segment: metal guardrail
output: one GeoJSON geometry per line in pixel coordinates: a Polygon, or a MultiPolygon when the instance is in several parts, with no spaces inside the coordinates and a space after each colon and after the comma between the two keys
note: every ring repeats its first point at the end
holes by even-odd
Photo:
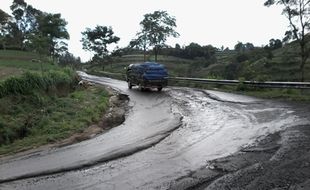
{"type": "Polygon", "coordinates": [[[310,89],[310,82],[283,82],[269,81],[263,82],[253,81],[249,81],[229,80],[220,80],[212,79],[196,78],[176,77],[170,77],[167,79],[171,80],[180,81],[185,81],[202,83],[211,84],[233,85],[237,85],[242,84],[254,87],[269,88],[284,88],[303,89],[310,89]]]}
{"type": "MultiPolygon", "coordinates": [[[[310,89],[310,82],[284,82],[268,81],[264,82],[254,81],[242,81],[244,82],[237,80],[223,80],[211,79],[197,78],[177,77],[168,77],[168,80],[181,81],[195,82],[208,84],[212,84],[231,85],[237,85],[242,84],[254,87],[267,88],[282,88],[301,89],[310,89]]],[[[119,77],[123,75],[122,73],[117,73],[103,72],[100,74],[105,74],[118,76],[119,77]]]]}

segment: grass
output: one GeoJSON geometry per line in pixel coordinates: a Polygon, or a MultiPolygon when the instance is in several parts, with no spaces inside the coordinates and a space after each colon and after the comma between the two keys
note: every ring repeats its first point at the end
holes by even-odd
{"type": "Polygon", "coordinates": [[[50,71],[42,74],[27,72],[18,77],[11,77],[3,81],[0,81],[0,98],[8,95],[15,94],[28,94],[35,90],[42,90],[47,92],[51,90],[56,88],[56,90],[65,89],[65,88],[70,89],[77,81],[77,76],[71,69],[66,69],[62,71],[50,71]]]}
{"type": "Polygon", "coordinates": [[[0,50],[0,155],[11,154],[61,140],[82,131],[91,124],[99,121],[108,106],[109,95],[105,89],[93,86],[86,89],[77,87],[77,76],[74,70],[57,66],[49,59],[41,56],[41,62],[37,62],[39,57],[37,54],[23,51],[6,51],[0,50]],[[43,73],[41,69],[41,63],[43,67],[43,73]]]}
{"type": "Polygon", "coordinates": [[[18,76],[26,72],[31,71],[41,72],[41,63],[42,63],[42,68],[44,72],[52,70],[61,70],[61,68],[54,64],[53,63],[53,62],[46,58],[42,58],[42,62],[38,61],[40,56],[34,53],[22,51],[8,50],[0,50],[0,80],[6,79],[7,78],[11,76],[18,76]]]}
{"type": "MultiPolygon", "coordinates": [[[[41,64],[38,62],[30,62],[27,60],[0,60],[0,67],[6,67],[17,68],[25,70],[37,71],[41,71],[41,64]]],[[[57,66],[53,64],[47,62],[43,62],[42,64],[43,68],[43,71],[55,70],[59,70],[61,69],[57,66]]]]}
{"type": "Polygon", "coordinates": [[[22,60],[20,59],[29,60],[34,59],[38,57],[39,56],[35,53],[25,51],[9,50],[0,50],[0,59],[13,59],[22,60]]]}
{"type": "Polygon", "coordinates": [[[27,95],[11,95],[0,99],[0,113],[1,117],[0,122],[0,149],[0,155],[3,154],[13,153],[46,144],[55,142],[68,137],[73,134],[80,132],[91,124],[99,121],[104,111],[107,109],[109,97],[107,92],[103,88],[91,87],[86,90],[82,89],[74,91],[63,97],[53,96],[37,91],[27,95]]]}
{"type": "MultiPolygon", "coordinates": [[[[24,73],[25,71],[23,69],[17,68],[12,67],[0,66],[0,80],[3,80],[12,76],[18,76],[24,73]]],[[[1,66],[1,62],[0,64],[1,66]]]]}
{"type": "Polygon", "coordinates": [[[310,90],[290,89],[257,89],[257,90],[238,92],[243,94],[260,98],[269,99],[273,99],[291,101],[297,101],[310,102],[310,90]]]}

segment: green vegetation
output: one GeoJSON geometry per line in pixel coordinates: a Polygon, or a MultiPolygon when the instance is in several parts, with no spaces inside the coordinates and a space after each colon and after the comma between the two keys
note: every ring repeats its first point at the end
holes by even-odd
{"type": "Polygon", "coordinates": [[[62,71],[50,71],[41,75],[37,73],[32,73],[28,72],[23,74],[19,77],[10,77],[3,81],[0,81],[0,98],[10,95],[14,94],[19,95],[17,94],[25,95],[30,93],[36,90],[43,90],[48,92],[52,89],[60,90],[61,88],[66,89],[70,89],[76,83],[75,79],[75,74],[70,70],[69,69],[62,71]]]}
{"type": "MultiPolygon", "coordinates": [[[[201,46],[192,43],[182,48],[178,47],[174,48],[166,48],[161,51],[162,55],[157,56],[158,62],[162,63],[167,67],[170,76],[192,77],[199,78],[220,79],[260,81],[300,81],[299,56],[299,48],[297,43],[293,42],[288,44],[282,45],[281,41],[272,39],[269,45],[262,47],[255,47],[249,43],[244,44],[240,42],[236,45],[236,50],[217,50],[209,46],[201,46]]],[[[267,98],[273,98],[291,100],[304,100],[309,101],[309,93],[305,90],[292,90],[245,88],[244,85],[233,86],[215,85],[207,85],[191,83],[170,81],[169,85],[187,86],[200,88],[219,89],[226,91],[230,91],[267,98]]],[[[112,61],[103,65],[101,64],[87,64],[85,67],[89,73],[125,80],[125,67],[132,63],[143,62],[144,58],[143,54],[131,54],[127,52],[128,54],[117,57],[113,57],[112,61]]],[[[310,64],[306,64],[304,77],[306,81],[310,81],[310,64]]],[[[148,55],[146,60],[151,61],[155,60],[154,56],[148,55]]]]}
{"type": "Polygon", "coordinates": [[[66,138],[75,133],[81,132],[92,123],[97,122],[101,117],[108,105],[108,94],[104,89],[91,87],[86,90],[81,89],[71,92],[56,91],[53,95],[39,91],[34,91],[26,95],[10,95],[0,99],[0,154],[6,154],[28,149],[49,143],[57,142],[59,140],[66,138]]]}
{"type": "Polygon", "coordinates": [[[240,91],[237,92],[239,93],[251,96],[253,96],[261,98],[274,99],[280,100],[299,101],[305,101],[309,102],[310,100],[310,91],[308,90],[288,89],[255,89],[257,90],[240,91]]]}
{"type": "Polygon", "coordinates": [[[95,53],[95,56],[93,57],[93,61],[99,61],[107,59],[109,51],[108,52],[107,46],[113,43],[117,43],[120,39],[119,37],[115,36],[112,27],[101,26],[97,25],[94,29],[87,28],[83,33],[82,31],[82,38],[81,43],[82,41],[83,49],[86,50],[91,51],[95,53]]]}
{"type": "Polygon", "coordinates": [[[0,27],[1,25],[0,34],[0,48],[6,50],[4,49],[27,50],[34,51],[42,55],[48,55],[54,57],[58,57],[63,52],[67,51],[67,44],[60,40],[69,39],[69,35],[66,29],[67,22],[62,18],[61,19],[61,14],[55,14],[43,12],[35,8],[31,5],[27,3],[23,0],[13,0],[12,4],[10,8],[12,12],[12,17],[8,14],[1,10],[0,13],[0,27]]]}
{"type": "Polygon", "coordinates": [[[44,58],[39,59],[40,57],[38,54],[24,51],[8,50],[0,50],[0,80],[12,76],[18,76],[28,71],[36,72],[40,72],[41,74],[41,69],[43,72],[52,70],[54,71],[62,69],[52,62],[52,60],[48,60],[47,58],[42,59],[44,58]]]}
{"type": "Polygon", "coordinates": [[[81,132],[91,124],[99,121],[108,106],[109,95],[105,89],[97,87],[92,87],[86,88],[77,86],[78,80],[78,76],[72,69],[60,67],[53,63],[53,61],[45,58],[41,59],[42,61],[37,61],[38,54],[21,51],[9,50],[2,50],[0,53],[0,147],[0,155],[13,153],[28,149],[49,143],[53,143],[71,136],[72,134],[81,132]]]}
{"type": "MultiPolygon", "coordinates": [[[[300,81],[300,77],[298,45],[295,43],[285,44],[282,48],[271,50],[273,49],[255,47],[255,48],[239,52],[235,50],[228,50],[210,52],[209,54],[201,55],[203,57],[185,58],[177,57],[171,52],[171,48],[162,50],[162,55],[158,55],[158,62],[163,63],[168,68],[170,76],[194,77],[201,78],[209,78],[235,80],[242,78],[246,80],[265,81],[300,81]]],[[[114,57],[110,62],[103,65],[101,64],[89,64],[84,67],[90,71],[102,71],[118,73],[124,73],[124,67],[125,67],[132,63],[143,62],[143,55],[131,54],[118,57],[114,57]]],[[[305,65],[305,81],[310,81],[310,64],[305,65]]],[[[181,50],[184,56],[189,48],[187,46],[181,50]]],[[[154,56],[147,56],[147,61],[154,61],[154,56]]],[[[200,51],[209,49],[211,51],[213,48],[201,47],[200,51]]]]}
{"type": "Polygon", "coordinates": [[[179,35],[180,34],[175,31],[176,23],[176,19],[172,16],[171,16],[165,11],[155,11],[152,13],[146,14],[144,15],[144,19],[140,22],[141,30],[142,31],[137,34],[137,39],[135,39],[130,42],[130,46],[133,47],[142,47],[144,51],[144,62],[145,60],[145,53],[147,48],[149,47],[153,47],[154,51],[155,61],[158,61],[157,57],[160,49],[164,46],[166,41],[168,37],[172,36],[173,37],[178,37],[179,35]]]}
{"type": "Polygon", "coordinates": [[[310,28],[310,18],[309,20],[310,14],[309,7],[310,1],[305,1],[285,0],[287,1],[279,0],[268,0],[263,4],[268,7],[273,5],[282,6],[282,14],[289,20],[290,25],[289,29],[285,33],[285,37],[283,41],[295,40],[296,43],[298,43],[298,47],[300,55],[299,54],[300,62],[299,60],[300,70],[300,80],[303,81],[305,80],[305,68],[307,61],[309,57],[310,47],[309,42],[307,38],[307,33],[310,28]]]}

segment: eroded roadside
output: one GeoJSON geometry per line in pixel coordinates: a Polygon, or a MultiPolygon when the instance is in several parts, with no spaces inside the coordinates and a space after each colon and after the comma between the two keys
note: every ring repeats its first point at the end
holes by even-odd
{"type": "MultiPolygon", "coordinates": [[[[125,121],[126,114],[130,108],[128,104],[129,100],[128,95],[120,93],[113,89],[105,85],[105,88],[110,96],[109,101],[109,109],[103,114],[101,119],[96,123],[89,126],[82,131],[78,133],[76,133],[69,137],[65,139],[52,143],[35,148],[30,149],[26,150],[10,155],[0,155],[0,161],[7,160],[26,155],[38,152],[70,145],[86,140],[93,138],[98,135],[108,131],[108,130],[121,124],[125,121]]],[[[102,86],[98,86],[98,88],[102,88],[102,86]]]]}
{"type": "Polygon", "coordinates": [[[109,108],[102,117],[98,123],[92,125],[87,128],[82,132],[77,134],[75,134],[67,139],[66,139],[55,144],[53,144],[53,147],[59,147],[66,146],[86,140],[90,139],[96,136],[97,135],[107,131],[112,128],[118,126],[124,122],[125,120],[125,116],[129,108],[128,104],[129,100],[129,99],[128,95],[120,93],[116,91],[109,87],[105,87],[105,88],[109,93],[110,97],[109,102],[109,108]]]}
{"type": "MultiPolygon", "coordinates": [[[[304,190],[309,189],[310,185],[310,124],[308,125],[297,125],[272,134],[248,147],[244,147],[238,152],[229,156],[208,162],[206,166],[179,179],[170,186],[170,189],[243,189],[275,189],[304,190]]],[[[291,106],[295,108],[295,112],[299,117],[304,118],[309,117],[310,107],[299,103],[291,106]]]]}

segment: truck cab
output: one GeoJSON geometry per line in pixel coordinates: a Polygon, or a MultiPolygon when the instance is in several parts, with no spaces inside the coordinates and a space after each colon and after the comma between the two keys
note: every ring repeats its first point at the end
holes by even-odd
{"type": "Polygon", "coordinates": [[[159,91],[160,91],[165,87],[167,86],[168,82],[168,74],[166,69],[164,65],[154,62],[143,62],[145,63],[132,64],[127,67],[126,74],[126,78],[128,85],[129,90],[130,88],[131,90],[133,86],[138,86],[141,91],[148,88],[155,88],[159,91]]]}

